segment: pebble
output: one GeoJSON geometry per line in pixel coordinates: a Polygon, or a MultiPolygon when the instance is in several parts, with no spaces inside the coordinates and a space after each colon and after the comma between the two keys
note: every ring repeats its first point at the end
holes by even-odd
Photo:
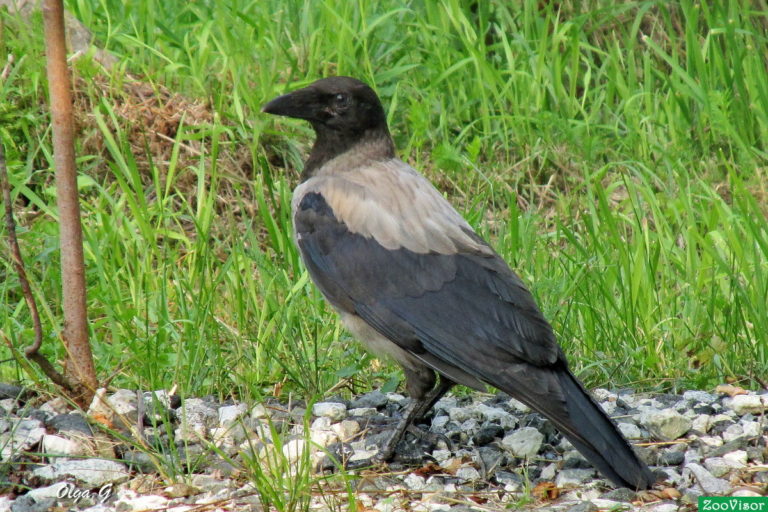
{"type": "Polygon", "coordinates": [[[650,433],[654,438],[663,441],[670,441],[675,440],[687,433],[692,428],[692,421],[673,409],[666,409],[658,410],[646,409],[639,417],[640,422],[650,433]]]}
{"type": "Polygon", "coordinates": [[[756,395],[737,395],[737,396],[730,398],[724,400],[724,405],[734,411],[737,415],[742,416],[746,414],[761,414],[765,411],[768,404],[768,397],[756,395]]]}
{"type": "Polygon", "coordinates": [[[535,428],[531,427],[524,427],[503,438],[501,442],[502,447],[506,448],[514,455],[518,457],[531,457],[538,454],[545,436],[535,428]]]}
{"type": "Polygon", "coordinates": [[[46,482],[55,482],[70,477],[90,488],[95,488],[111,483],[118,483],[127,480],[130,476],[126,466],[121,463],[111,460],[90,458],[79,460],[60,460],[32,471],[32,476],[46,482]]]}
{"type": "MultiPolygon", "coordinates": [[[[66,460],[61,458],[84,455],[97,438],[83,416],[70,413],[66,404],[52,400],[35,409],[10,403],[0,405],[12,411],[0,418],[0,439],[27,446],[28,451],[58,456],[28,462],[24,450],[15,451],[33,488],[13,499],[0,497],[0,511],[52,510],[62,502],[55,496],[63,482],[97,489],[101,481],[115,486],[117,496],[107,503],[81,501],[78,509],[93,512],[126,512],[161,508],[182,512],[256,490],[241,487],[243,453],[256,460],[274,453],[275,445],[281,446],[286,463],[296,466],[308,459],[312,467],[338,472],[322,447],[339,460],[367,461],[376,454],[409,399],[399,394],[374,391],[345,402],[333,399],[314,404],[307,426],[303,401],[293,407],[273,401],[253,405],[240,403],[217,404],[210,399],[189,398],[183,401],[162,391],[142,394],[145,407],[155,393],[155,406],[167,407],[152,417],[159,422],[144,428],[146,439],[164,449],[177,442],[171,463],[194,469],[188,481],[195,492],[153,494],[128,492],[129,466],[105,457],[66,460]],[[93,464],[110,464],[97,475],[67,464],[93,464]],[[231,459],[215,455],[205,440],[213,440],[231,459]]],[[[476,491],[497,497],[484,506],[488,509],[503,509],[541,481],[552,482],[565,491],[551,507],[554,512],[587,512],[609,508],[628,509],[638,498],[630,489],[603,490],[611,487],[552,425],[521,403],[502,394],[496,395],[443,396],[428,417],[429,432],[437,437],[420,440],[409,434],[399,448],[391,476],[372,476],[376,484],[365,483],[369,476],[355,486],[359,508],[399,511],[405,502],[396,493],[415,498],[407,504],[413,512],[440,510],[470,510],[469,505],[449,501],[476,491]],[[413,471],[421,467],[436,466],[438,473],[413,471]],[[389,497],[376,496],[374,488],[387,493],[389,497]]],[[[687,391],[680,395],[639,396],[626,391],[595,390],[594,395],[603,408],[618,416],[618,427],[628,439],[644,442],[653,439],[681,440],[675,444],[638,448],[638,452],[659,466],[655,469],[682,498],[643,505],[643,512],[671,512],[672,508],[696,503],[697,496],[755,492],[745,488],[735,488],[728,480],[748,475],[747,484],[756,486],[768,484],[768,471],[747,471],[767,459],[768,430],[760,413],[766,399],[753,393],[724,399],[702,391],[687,391]]],[[[144,478],[157,472],[157,463],[144,452],[125,446],[116,453],[144,478]]],[[[129,390],[101,393],[100,400],[130,417],[138,394],[129,390]]]]}
{"type": "Polygon", "coordinates": [[[347,408],[343,403],[331,402],[318,402],[313,405],[312,411],[313,415],[321,417],[327,417],[334,422],[340,421],[347,416],[347,408]]]}

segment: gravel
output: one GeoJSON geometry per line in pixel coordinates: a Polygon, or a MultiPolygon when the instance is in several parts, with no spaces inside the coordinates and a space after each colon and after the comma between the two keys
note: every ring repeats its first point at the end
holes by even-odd
{"type": "MultiPolygon", "coordinates": [[[[112,437],[58,398],[45,402],[17,389],[14,398],[0,398],[0,406],[5,412],[0,419],[0,512],[25,512],[57,509],[102,512],[161,510],[184,512],[203,506],[218,510],[264,510],[258,485],[340,471],[334,460],[367,461],[375,455],[409,401],[404,395],[374,391],[348,400],[336,399],[310,404],[216,402],[212,397],[181,399],[163,390],[141,393],[132,390],[100,391],[88,412],[121,434],[112,437]]],[[[632,442],[645,445],[636,449],[661,478],[653,490],[640,492],[613,488],[546,420],[504,394],[443,397],[419,425],[422,435],[407,434],[388,467],[357,470],[359,477],[348,481],[359,508],[383,511],[411,510],[418,511],[502,510],[522,501],[526,506],[566,512],[590,512],[607,509],[667,512],[696,505],[697,496],[765,496],[768,489],[768,421],[765,416],[768,393],[752,392],[730,396],[691,389],[679,395],[644,395],[625,390],[596,390],[593,396],[617,421],[620,429],[632,442]]],[[[344,508],[347,491],[325,495],[317,491],[305,497],[312,511],[344,508]]]]}

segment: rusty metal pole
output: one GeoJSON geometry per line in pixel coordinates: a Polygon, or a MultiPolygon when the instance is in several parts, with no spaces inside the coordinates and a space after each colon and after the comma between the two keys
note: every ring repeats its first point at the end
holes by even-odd
{"type": "Polygon", "coordinates": [[[74,124],[70,74],[67,68],[63,0],[44,0],[43,7],[47,70],[53,131],[54,158],[60,233],[61,273],[63,292],[63,310],[64,320],[62,336],[68,355],[65,374],[81,386],[76,391],[78,403],[87,405],[93,397],[97,384],[92,355],[88,338],[88,331],[84,261],[74,146],[74,124]]]}

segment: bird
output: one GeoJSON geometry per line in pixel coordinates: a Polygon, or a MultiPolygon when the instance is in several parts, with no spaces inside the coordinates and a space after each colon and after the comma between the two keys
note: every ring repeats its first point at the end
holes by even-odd
{"type": "Polygon", "coordinates": [[[352,77],[331,76],[270,100],[261,108],[264,113],[308,121],[315,132],[315,140],[293,194],[291,207],[295,242],[312,281],[339,315],[344,326],[375,355],[390,357],[402,367],[410,400],[395,428],[376,456],[377,463],[391,460],[400,439],[415,419],[422,417],[455,383],[483,391],[490,384],[548,418],[582,455],[615,485],[639,490],[652,487],[656,478],[572,372],[554,333],[525,284],[500,255],[462,217],[428,179],[397,157],[382,103],[370,85],[352,77]]]}

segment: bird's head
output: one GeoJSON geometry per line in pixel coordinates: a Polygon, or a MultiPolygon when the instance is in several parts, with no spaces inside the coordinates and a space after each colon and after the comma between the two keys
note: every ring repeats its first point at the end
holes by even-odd
{"type": "Polygon", "coordinates": [[[375,92],[366,84],[354,78],[340,76],[321,79],[306,87],[278,97],[267,103],[261,110],[266,113],[308,120],[318,133],[327,130],[343,132],[347,134],[361,133],[368,130],[386,128],[386,119],[383,107],[375,92]]]}
{"type": "Polygon", "coordinates": [[[394,146],[387,127],[385,112],[381,103],[375,92],[366,84],[354,78],[338,76],[321,79],[306,87],[278,97],[265,104],[261,111],[266,113],[307,120],[313,127],[317,137],[302,174],[303,179],[308,179],[318,169],[327,162],[357,147],[360,159],[381,160],[394,157],[395,153],[394,146]]]}

